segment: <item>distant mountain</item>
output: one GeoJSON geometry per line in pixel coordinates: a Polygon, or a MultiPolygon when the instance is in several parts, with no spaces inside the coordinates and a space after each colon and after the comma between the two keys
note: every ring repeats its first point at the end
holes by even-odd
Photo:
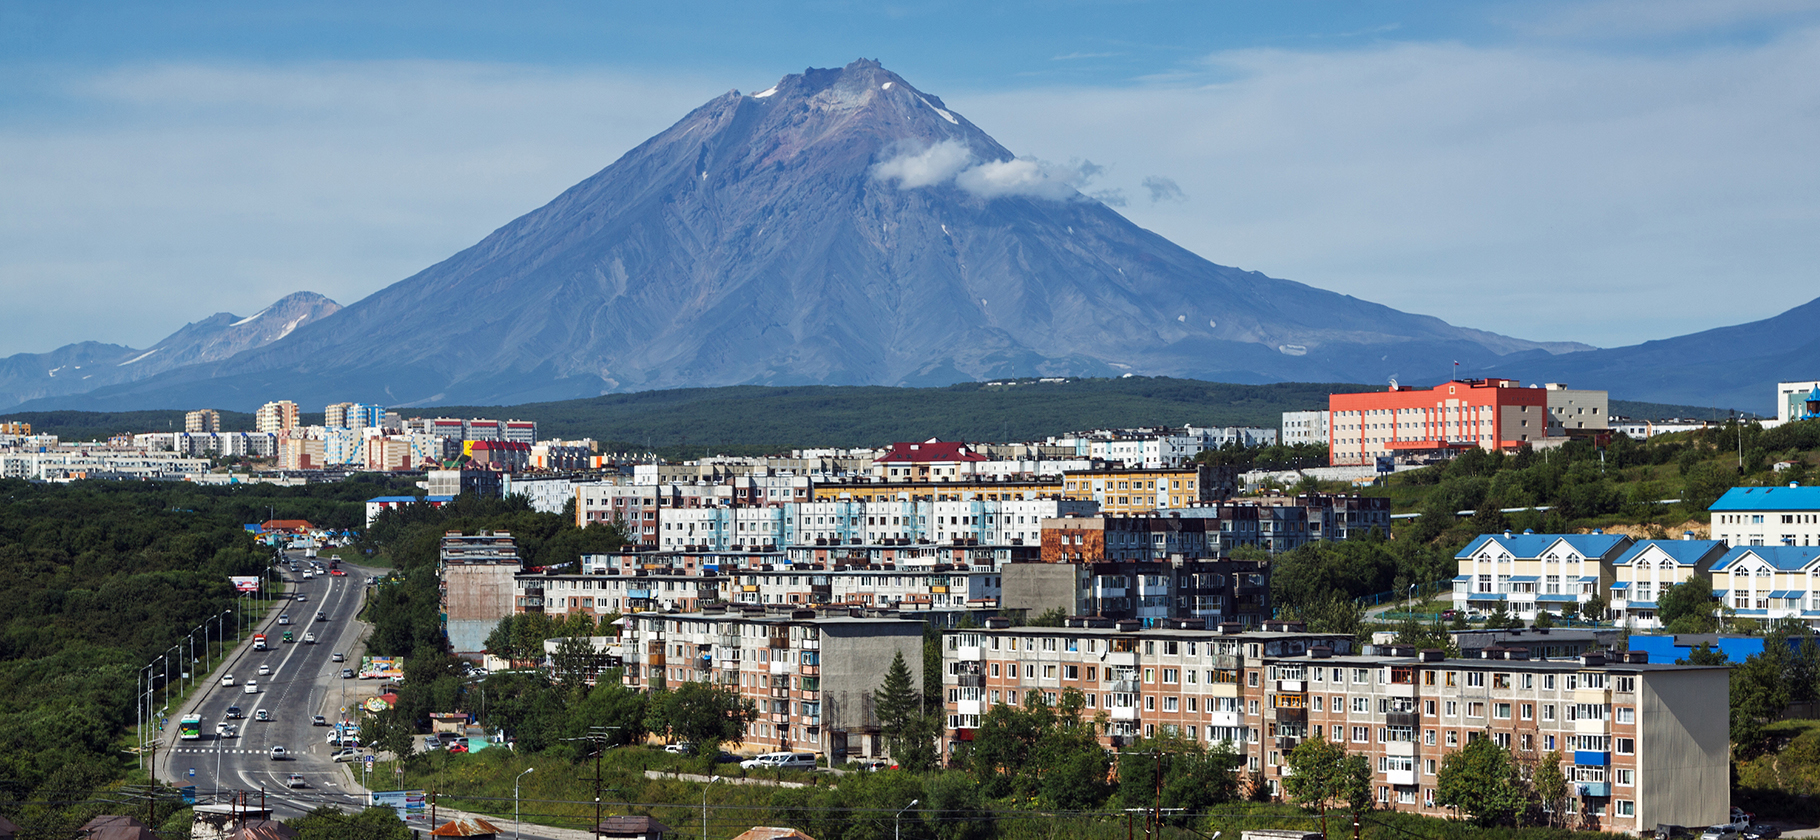
{"type": "Polygon", "coordinates": [[[348,399],[406,405],[519,403],[641,390],[741,384],[929,385],[1022,376],[1147,374],[1238,382],[1421,380],[1450,374],[1454,361],[1481,368],[1517,352],[1539,355],[1588,348],[1505,337],[1208,261],[1135,224],[1077,190],[1082,172],[1020,159],[939,99],[868,60],[839,69],[811,69],[755,94],[723,94],[544,206],[504,226],[471,248],[267,346],[74,397],[42,401],[42,407],[145,408],[211,403],[245,409],[281,396],[309,404],[348,399]]]}
{"type": "Polygon", "coordinates": [[[188,365],[221,361],[244,350],[261,347],[286,336],[299,327],[339,311],[340,304],[313,292],[297,292],[246,318],[223,312],[185,326],[147,350],[94,342],[81,342],[41,354],[17,354],[0,360],[0,410],[31,400],[82,394],[104,386],[135,381],[188,365]]]}
{"type": "Polygon", "coordinates": [[[1608,390],[1613,398],[1734,408],[1774,416],[1776,382],[1814,380],[1820,376],[1820,298],[1767,319],[1629,346],[1550,357],[1513,358],[1477,368],[1477,373],[1518,378],[1528,381],[1561,381],[1573,385],[1608,390]]]}

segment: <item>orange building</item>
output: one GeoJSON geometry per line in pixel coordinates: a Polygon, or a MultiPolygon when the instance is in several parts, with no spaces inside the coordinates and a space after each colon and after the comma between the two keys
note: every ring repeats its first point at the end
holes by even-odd
{"type": "Polygon", "coordinates": [[[1407,385],[1384,391],[1330,395],[1331,433],[1329,448],[1331,465],[1370,465],[1380,456],[1444,454],[1475,446],[1488,450],[1513,449],[1544,440],[1548,422],[1548,391],[1537,387],[1524,388],[1511,379],[1453,380],[1426,390],[1407,385]]]}

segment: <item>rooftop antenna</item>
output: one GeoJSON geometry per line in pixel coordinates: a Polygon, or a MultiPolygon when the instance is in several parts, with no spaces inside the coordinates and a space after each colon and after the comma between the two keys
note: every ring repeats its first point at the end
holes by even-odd
{"type": "Polygon", "coordinates": [[[1397,390],[1398,386],[1398,380],[1396,375],[1392,374],[1389,378],[1389,388],[1393,391],[1397,390]]]}

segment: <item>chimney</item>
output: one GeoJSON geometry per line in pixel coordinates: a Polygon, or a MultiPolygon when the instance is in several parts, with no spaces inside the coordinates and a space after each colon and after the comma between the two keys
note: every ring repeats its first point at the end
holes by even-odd
{"type": "Polygon", "coordinates": [[[1586,651],[1582,653],[1581,658],[1582,664],[1586,666],[1602,666],[1606,664],[1606,658],[1603,650],[1595,650],[1586,651]]]}
{"type": "Polygon", "coordinates": [[[1695,537],[1694,532],[1690,530],[1691,531],[1684,531],[1682,537],[1683,541],[1692,541],[1695,537]]]}
{"type": "Polygon", "coordinates": [[[1432,648],[1427,648],[1420,651],[1420,661],[1425,662],[1437,662],[1444,661],[1446,652],[1442,649],[1432,648]]]}

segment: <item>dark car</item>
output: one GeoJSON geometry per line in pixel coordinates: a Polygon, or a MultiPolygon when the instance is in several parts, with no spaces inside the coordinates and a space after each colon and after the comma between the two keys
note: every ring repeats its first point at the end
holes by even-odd
{"type": "Polygon", "coordinates": [[[242,718],[244,715],[240,707],[236,705],[231,705],[226,710],[225,715],[227,718],[234,719],[242,718]]]}

